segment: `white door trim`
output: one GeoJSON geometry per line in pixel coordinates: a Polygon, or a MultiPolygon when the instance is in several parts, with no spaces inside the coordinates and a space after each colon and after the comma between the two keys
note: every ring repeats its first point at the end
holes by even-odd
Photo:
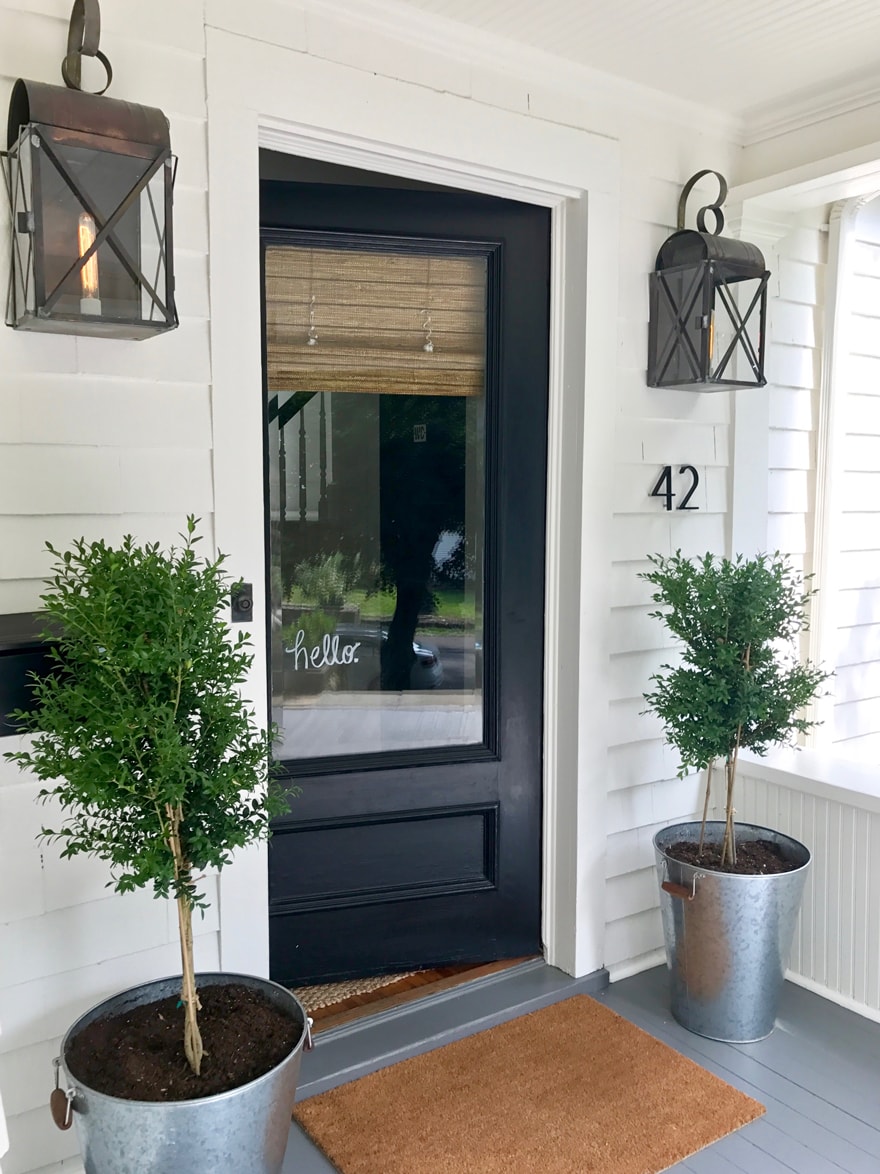
{"type": "MultiPolygon", "coordinates": [[[[546,614],[543,916],[546,960],[574,975],[587,974],[604,963],[604,937],[607,645],[610,509],[607,486],[611,483],[616,369],[618,150],[616,141],[358,70],[209,27],[207,33],[210,246],[216,543],[228,554],[231,573],[255,581],[255,658],[248,690],[259,719],[266,719],[263,566],[263,486],[261,392],[258,153],[260,146],[548,206],[553,217],[546,614]]],[[[262,845],[241,854],[220,879],[221,964],[226,970],[268,971],[267,851],[262,845]]]]}

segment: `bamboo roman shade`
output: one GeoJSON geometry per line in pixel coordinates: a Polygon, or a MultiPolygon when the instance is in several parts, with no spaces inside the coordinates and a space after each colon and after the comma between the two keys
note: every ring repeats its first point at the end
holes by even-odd
{"type": "Polygon", "coordinates": [[[470,396],[483,395],[485,378],[486,258],[367,251],[285,245],[267,247],[265,260],[266,358],[269,393],[311,391],[470,396]]]}

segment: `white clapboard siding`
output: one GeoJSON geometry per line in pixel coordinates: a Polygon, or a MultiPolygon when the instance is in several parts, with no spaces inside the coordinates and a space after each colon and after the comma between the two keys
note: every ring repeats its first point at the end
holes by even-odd
{"type": "Polygon", "coordinates": [[[834,749],[846,758],[876,763],[880,728],[880,218],[876,199],[860,212],[850,253],[851,270],[841,276],[849,285],[849,313],[841,325],[847,339],[846,377],[839,389],[838,415],[840,432],[833,471],[837,515],[832,521],[836,580],[831,621],[836,630],[834,667],[836,673],[829,686],[833,699],[824,728],[817,733],[817,743],[834,749]]]}
{"type": "Polygon", "coordinates": [[[772,782],[767,772],[746,766],[741,768],[738,808],[741,819],[780,830],[795,837],[809,848],[813,857],[790,961],[790,976],[842,1003],[880,1020],[880,941],[876,930],[880,920],[880,797],[875,780],[864,796],[842,788],[837,796],[834,789],[793,774],[773,773],[772,782]]]}
{"type": "Polygon", "coordinates": [[[821,359],[821,327],[824,299],[825,240],[817,229],[799,227],[778,241],[778,277],[768,308],[768,348],[767,363],[770,427],[769,444],[767,549],[786,552],[797,569],[812,570],[812,515],[816,456],[815,427],[821,359]]]}

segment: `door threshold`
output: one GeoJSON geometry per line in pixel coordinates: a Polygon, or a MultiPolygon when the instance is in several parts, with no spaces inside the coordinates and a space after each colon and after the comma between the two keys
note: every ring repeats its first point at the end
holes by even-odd
{"type": "Polygon", "coordinates": [[[407,973],[396,978],[391,974],[383,985],[371,991],[340,999],[332,1004],[314,1009],[294,989],[313,1021],[312,1035],[354,1022],[363,1017],[390,1010],[400,1005],[437,994],[468,982],[507,970],[526,961],[541,960],[539,955],[512,959],[433,968],[407,973]]]}
{"type": "Polygon", "coordinates": [[[610,979],[605,968],[576,979],[549,965],[541,958],[536,958],[417,997],[334,1026],[329,1026],[316,1037],[314,1050],[304,1056],[297,1095],[298,1102],[389,1065],[436,1048],[577,994],[594,994],[606,988],[610,979]]]}

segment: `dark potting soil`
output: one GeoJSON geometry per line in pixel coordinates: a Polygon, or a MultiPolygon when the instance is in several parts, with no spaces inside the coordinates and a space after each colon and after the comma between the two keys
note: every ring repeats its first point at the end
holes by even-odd
{"type": "Polygon", "coordinates": [[[739,841],[736,846],[737,862],[735,866],[721,865],[721,844],[705,844],[701,855],[698,842],[690,841],[675,842],[665,850],[667,855],[686,864],[715,871],[747,875],[765,875],[783,873],[795,869],[797,865],[786,859],[775,842],[767,840],[739,841]]]}
{"type": "Polygon", "coordinates": [[[183,1052],[184,1010],[176,995],[92,1022],[72,1039],[66,1058],[71,1073],[95,1090],[124,1099],[151,1101],[190,1100],[232,1090],[265,1074],[289,1054],[299,1039],[303,1029],[257,991],[241,984],[207,986],[199,990],[200,1001],[199,1024],[204,1047],[201,1076],[193,1074],[183,1052]]]}

